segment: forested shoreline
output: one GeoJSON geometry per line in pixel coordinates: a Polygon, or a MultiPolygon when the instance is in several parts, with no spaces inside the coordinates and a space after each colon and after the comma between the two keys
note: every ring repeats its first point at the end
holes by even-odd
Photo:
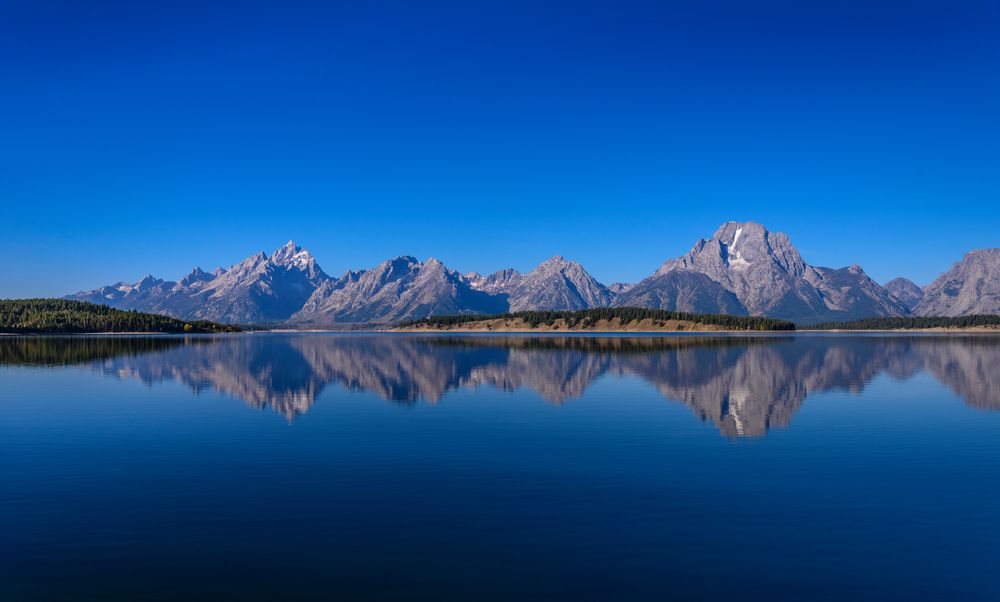
{"type": "Polygon", "coordinates": [[[239,332],[241,327],[201,320],[187,321],[161,315],[115,309],[108,306],[86,302],[56,299],[21,299],[17,300],[0,300],[0,333],[11,334],[62,334],[85,333],[214,333],[239,332]]]}
{"type": "Polygon", "coordinates": [[[489,315],[468,314],[444,316],[433,316],[400,324],[398,328],[404,329],[427,328],[453,328],[480,322],[499,320],[508,321],[519,321],[531,328],[562,326],[569,329],[578,328],[587,329],[599,323],[610,323],[614,321],[620,325],[625,325],[644,322],[660,325],[670,322],[681,322],[702,325],[716,326],[724,330],[755,331],[794,331],[796,326],[791,321],[753,316],[738,316],[718,314],[697,314],[657,309],[627,307],[623,308],[598,308],[574,311],[527,311],[489,315]]]}
{"type": "Polygon", "coordinates": [[[809,330],[889,330],[944,329],[962,329],[1000,327],[1000,315],[975,315],[955,317],[875,317],[843,322],[826,322],[810,326],[809,330]]]}

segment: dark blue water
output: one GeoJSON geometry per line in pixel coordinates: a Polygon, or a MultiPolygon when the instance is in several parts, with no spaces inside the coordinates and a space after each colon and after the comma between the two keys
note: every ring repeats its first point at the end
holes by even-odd
{"type": "Polygon", "coordinates": [[[451,337],[372,335],[242,335],[217,338],[0,338],[0,600],[714,600],[885,600],[1000,600],[1000,336],[570,337],[451,337]]]}

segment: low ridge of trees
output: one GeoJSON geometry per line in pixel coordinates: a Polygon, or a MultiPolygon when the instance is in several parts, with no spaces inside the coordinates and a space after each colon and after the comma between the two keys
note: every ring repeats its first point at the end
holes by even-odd
{"type": "Polygon", "coordinates": [[[712,334],[699,335],[695,333],[690,336],[674,337],[617,335],[613,336],[499,336],[495,334],[487,336],[472,335],[466,336],[455,336],[446,334],[425,339],[429,345],[437,347],[464,348],[497,348],[535,350],[569,350],[590,353],[606,353],[627,354],[632,353],[643,354],[655,351],[673,351],[684,348],[712,348],[745,347],[755,345],[770,345],[788,341],[793,335],[749,335],[737,337],[719,336],[712,334]]]}
{"type": "Polygon", "coordinates": [[[950,328],[1000,327],[1000,315],[970,315],[957,317],[875,317],[843,322],[825,322],[809,327],[818,330],[886,330],[909,329],[950,328]]]}
{"type": "Polygon", "coordinates": [[[625,307],[623,308],[598,308],[575,311],[524,311],[504,314],[484,315],[465,314],[461,315],[433,316],[422,319],[403,323],[399,327],[423,326],[433,328],[446,328],[479,321],[501,319],[510,320],[521,319],[533,329],[541,325],[553,326],[557,320],[562,320],[569,329],[579,325],[586,328],[602,320],[610,321],[616,319],[622,324],[647,320],[664,322],[670,320],[685,321],[716,326],[729,330],[762,331],[791,331],[796,329],[794,323],[778,319],[754,316],[739,316],[716,314],[695,314],[658,309],[625,307]]]}
{"type": "Polygon", "coordinates": [[[64,333],[121,332],[188,333],[215,333],[240,331],[240,327],[201,320],[185,321],[166,316],[139,312],[134,310],[125,311],[93,303],[58,299],[23,299],[19,300],[0,300],[0,333],[23,333],[27,334],[64,333]]]}

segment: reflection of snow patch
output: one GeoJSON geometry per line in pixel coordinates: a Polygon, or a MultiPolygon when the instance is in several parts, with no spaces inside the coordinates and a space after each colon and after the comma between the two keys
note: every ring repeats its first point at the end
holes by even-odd
{"type": "Polygon", "coordinates": [[[729,398],[728,413],[733,419],[738,435],[743,435],[745,430],[741,414],[748,403],[750,395],[749,390],[741,387],[734,387],[729,394],[729,398]]]}

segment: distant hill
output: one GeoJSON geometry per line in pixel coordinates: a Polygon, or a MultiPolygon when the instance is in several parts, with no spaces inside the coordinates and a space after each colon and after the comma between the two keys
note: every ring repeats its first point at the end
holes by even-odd
{"type": "Polygon", "coordinates": [[[86,302],[56,299],[27,299],[23,300],[0,300],[0,333],[54,333],[139,332],[166,333],[210,333],[239,331],[239,327],[206,321],[185,321],[161,315],[115,309],[107,306],[86,302]]]}

